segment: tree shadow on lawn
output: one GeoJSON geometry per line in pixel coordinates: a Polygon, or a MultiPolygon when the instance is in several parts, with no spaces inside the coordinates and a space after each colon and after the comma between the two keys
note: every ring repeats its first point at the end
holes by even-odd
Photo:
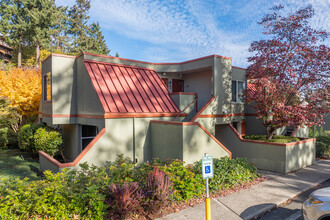
{"type": "Polygon", "coordinates": [[[40,178],[41,173],[39,170],[39,164],[34,154],[23,152],[18,149],[0,149],[0,179],[3,178],[7,179],[10,178],[18,178],[22,179],[26,177],[30,180],[39,180],[40,178]]]}

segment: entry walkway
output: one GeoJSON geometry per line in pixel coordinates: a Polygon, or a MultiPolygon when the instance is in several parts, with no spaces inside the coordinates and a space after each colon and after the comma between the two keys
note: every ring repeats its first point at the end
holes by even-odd
{"type": "MultiPolygon", "coordinates": [[[[307,190],[329,179],[330,177],[330,159],[325,160],[318,160],[315,164],[291,173],[281,174],[264,171],[259,171],[262,175],[268,178],[268,180],[244,190],[236,192],[224,197],[214,198],[211,199],[211,212],[212,220],[221,219],[225,220],[229,219],[233,220],[238,219],[252,219],[256,216],[260,215],[273,208],[281,204],[307,190]]],[[[159,219],[177,220],[179,219],[200,220],[205,219],[205,204],[203,203],[193,207],[185,209],[177,213],[173,213],[159,219]]]]}

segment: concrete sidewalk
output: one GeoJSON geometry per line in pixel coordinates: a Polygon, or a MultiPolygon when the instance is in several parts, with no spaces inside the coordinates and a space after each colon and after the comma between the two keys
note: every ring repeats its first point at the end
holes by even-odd
{"type": "MultiPolygon", "coordinates": [[[[213,220],[218,219],[228,219],[232,220],[239,219],[251,219],[259,215],[264,213],[268,210],[277,206],[307,190],[329,179],[330,177],[330,159],[325,160],[319,160],[313,165],[288,174],[281,174],[264,171],[260,171],[261,174],[269,179],[248,189],[233,193],[225,197],[212,198],[211,203],[211,215],[213,220]]],[[[193,207],[185,209],[177,213],[173,213],[159,219],[177,220],[181,219],[198,220],[205,219],[205,204],[203,203],[193,207]]]]}

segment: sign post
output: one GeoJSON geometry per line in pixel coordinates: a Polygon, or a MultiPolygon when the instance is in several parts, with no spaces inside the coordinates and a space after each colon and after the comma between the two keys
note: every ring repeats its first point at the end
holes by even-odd
{"type": "Polygon", "coordinates": [[[203,158],[202,159],[202,171],[203,179],[206,179],[206,193],[205,204],[206,220],[211,220],[211,207],[209,195],[209,191],[208,180],[209,178],[213,178],[213,157],[211,156],[207,156],[207,154],[205,153],[203,158]]]}

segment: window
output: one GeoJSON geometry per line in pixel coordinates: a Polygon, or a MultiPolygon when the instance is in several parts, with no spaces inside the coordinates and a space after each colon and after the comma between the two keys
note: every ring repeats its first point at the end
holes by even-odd
{"type": "Polygon", "coordinates": [[[43,78],[44,80],[43,79],[43,84],[44,100],[46,101],[50,101],[51,99],[51,73],[49,72],[50,73],[46,73],[43,78]]]}
{"type": "Polygon", "coordinates": [[[169,87],[168,84],[168,80],[169,82],[168,78],[161,78],[167,88],[169,87]]]}
{"type": "Polygon", "coordinates": [[[239,81],[233,80],[232,83],[232,101],[235,102],[242,102],[244,101],[243,92],[245,88],[245,83],[241,81],[239,81]]]}
{"type": "Polygon", "coordinates": [[[94,138],[97,134],[97,128],[96,126],[82,125],[81,128],[81,147],[83,151],[94,138]]]}

